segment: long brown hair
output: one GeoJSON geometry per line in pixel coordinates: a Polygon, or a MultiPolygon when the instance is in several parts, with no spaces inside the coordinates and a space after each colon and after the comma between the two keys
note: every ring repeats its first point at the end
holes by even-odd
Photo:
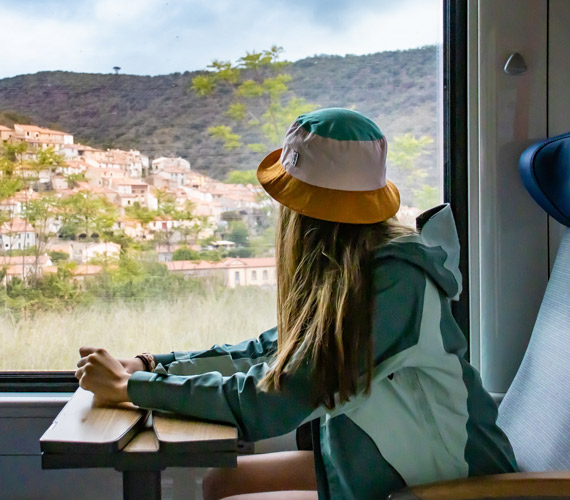
{"type": "Polygon", "coordinates": [[[280,390],[285,376],[298,368],[303,361],[310,364],[315,390],[315,404],[334,408],[336,393],[341,404],[361,390],[370,391],[373,364],[372,325],[373,288],[371,266],[373,251],[395,237],[414,232],[393,219],[375,224],[345,224],[314,219],[281,206],[276,237],[277,279],[278,291],[278,349],[273,365],[261,383],[262,388],[268,390],[280,390]]]}

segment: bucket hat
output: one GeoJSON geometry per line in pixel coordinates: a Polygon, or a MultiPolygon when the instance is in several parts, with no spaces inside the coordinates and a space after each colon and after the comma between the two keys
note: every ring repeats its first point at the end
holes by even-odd
{"type": "Polygon", "coordinates": [[[339,108],[327,108],[300,115],[287,130],[283,147],[267,155],[258,167],[257,176],[262,186],[273,199],[293,210],[306,216],[328,221],[357,224],[364,224],[381,222],[395,215],[399,208],[400,198],[397,187],[386,178],[386,167],[387,141],[378,126],[368,118],[355,111],[339,108]]]}

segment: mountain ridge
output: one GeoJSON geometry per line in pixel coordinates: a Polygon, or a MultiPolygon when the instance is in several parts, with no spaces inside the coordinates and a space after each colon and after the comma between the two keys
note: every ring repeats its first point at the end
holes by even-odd
{"type": "MultiPolygon", "coordinates": [[[[220,124],[229,125],[250,142],[261,142],[259,132],[245,123],[236,125],[224,114],[232,96],[228,88],[218,87],[212,97],[199,97],[189,88],[193,77],[206,72],[198,71],[152,76],[78,73],[63,71],[42,72],[0,79],[0,125],[11,117],[21,117],[37,125],[63,130],[74,135],[77,142],[101,148],[137,149],[152,158],[163,156],[181,156],[192,162],[192,168],[216,178],[223,178],[228,171],[255,167],[264,155],[244,149],[227,151],[207,133],[208,127],[220,124]]],[[[293,78],[288,84],[290,91],[285,100],[295,95],[323,107],[337,106],[354,108],[376,121],[388,138],[406,134],[436,136],[438,115],[438,49],[435,45],[402,51],[391,51],[359,56],[335,56],[319,55],[293,62],[284,69],[293,78]]],[[[435,155],[435,145],[423,162],[430,164],[429,157],[435,155]]]]}

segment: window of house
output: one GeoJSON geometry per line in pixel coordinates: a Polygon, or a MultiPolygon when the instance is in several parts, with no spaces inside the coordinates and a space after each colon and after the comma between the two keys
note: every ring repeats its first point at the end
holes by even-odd
{"type": "MultiPolygon", "coordinates": [[[[20,132],[0,147],[0,222],[3,228],[21,217],[33,225],[36,237],[29,249],[14,248],[14,238],[6,240],[0,253],[0,372],[68,372],[74,369],[79,345],[101,345],[120,358],[143,351],[158,352],[204,348],[216,342],[236,342],[275,325],[276,287],[231,287],[224,275],[225,259],[273,259],[277,208],[258,186],[254,171],[264,156],[281,145],[286,128],[298,114],[323,107],[338,106],[354,109],[374,119],[389,141],[388,176],[400,189],[402,204],[398,217],[410,225],[421,211],[443,201],[443,0],[425,0],[337,3],[326,6],[279,1],[268,4],[246,0],[232,7],[232,13],[201,3],[178,5],[151,0],[121,13],[100,2],[68,4],[64,18],[45,5],[32,12],[18,1],[7,7],[14,22],[4,28],[13,50],[5,51],[0,69],[0,125],[34,124],[47,130],[36,135],[47,141],[45,154],[32,159],[38,149],[20,132]],[[123,180],[147,185],[136,201],[122,207],[116,184],[123,180]],[[49,190],[40,189],[36,173],[52,178],[63,173],[67,185],[49,190]],[[63,146],[59,154],[48,132],[54,129],[73,136],[74,147],[63,146]],[[31,258],[27,274],[17,277],[9,271],[26,257],[31,258]],[[148,44],[132,33],[162,33],[148,44]],[[254,82],[256,92],[244,92],[245,81],[254,82]],[[196,321],[195,314],[211,317],[216,321],[196,321]],[[171,333],[168,339],[157,333],[167,328],[171,333]],[[73,28],[82,19],[81,37],[73,28]],[[89,248],[102,244],[93,258],[89,248]],[[100,36],[100,22],[104,22],[106,36],[100,36]],[[44,51],[33,50],[40,38],[44,51]],[[108,165],[123,166],[105,174],[108,165]]],[[[233,272],[234,285],[240,284],[240,271],[233,272]]],[[[262,270],[262,281],[268,282],[270,269],[262,270]]]]}

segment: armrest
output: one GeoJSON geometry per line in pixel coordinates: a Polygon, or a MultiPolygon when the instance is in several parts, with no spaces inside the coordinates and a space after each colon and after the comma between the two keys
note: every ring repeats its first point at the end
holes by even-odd
{"type": "Polygon", "coordinates": [[[534,497],[547,497],[570,498],[570,471],[549,471],[545,472],[513,473],[496,475],[492,475],[445,481],[411,487],[404,489],[389,496],[389,500],[470,500],[492,498],[534,497]]]}

